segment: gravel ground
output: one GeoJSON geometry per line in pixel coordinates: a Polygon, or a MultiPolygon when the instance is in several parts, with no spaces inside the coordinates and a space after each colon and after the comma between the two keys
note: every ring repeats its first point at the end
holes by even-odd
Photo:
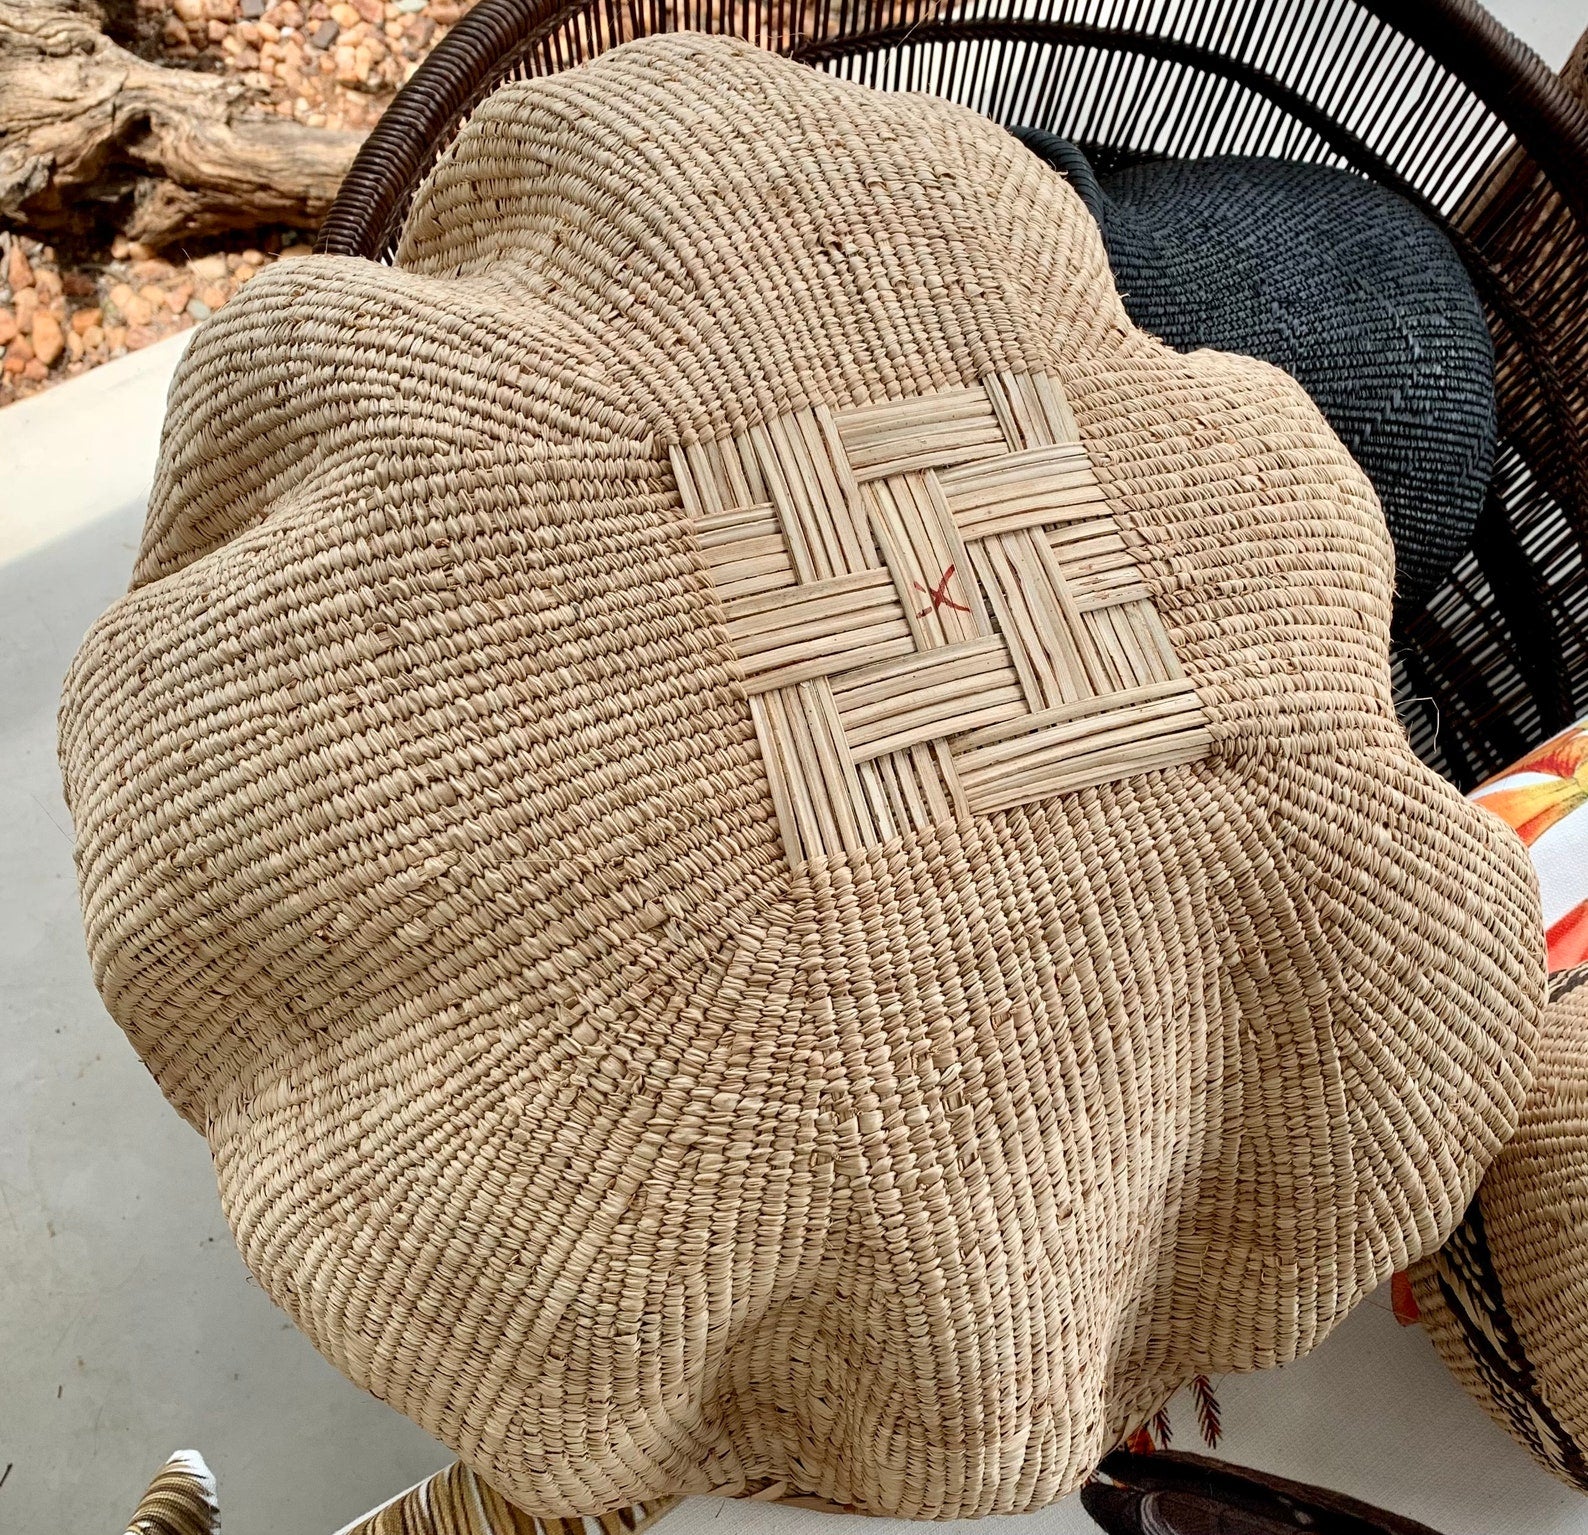
{"type": "MultiPolygon", "coordinates": [[[[309,231],[275,230],[204,242],[189,249],[174,245],[159,253],[119,239],[109,250],[65,252],[15,232],[0,233],[0,407],[186,328],[216,310],[268,262],[308,252],[309,231]]],[[[179,0],[138,0],[141,52],[172,66],[226,71],[241,82],[260,108],[315,126],[368,128],[432,46],[469,7],[455,0],[179,0]]]]}

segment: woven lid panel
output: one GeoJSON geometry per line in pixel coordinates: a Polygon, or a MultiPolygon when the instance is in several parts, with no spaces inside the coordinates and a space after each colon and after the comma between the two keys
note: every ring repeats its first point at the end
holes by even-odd
{"type": "Polygon", "coordinates": [[[787,855],[794,866],[813,856],[859,851],[936,822],[989,813],[1134,773],[1195,761],[1211,749],[1205,718],[1094,474],[1060,385],[1048,376],[1005,373],[968,388],[847,411],[810,407],[729,440],[673,450],[672,467],[715,583],[753,716],[787,855]]]}

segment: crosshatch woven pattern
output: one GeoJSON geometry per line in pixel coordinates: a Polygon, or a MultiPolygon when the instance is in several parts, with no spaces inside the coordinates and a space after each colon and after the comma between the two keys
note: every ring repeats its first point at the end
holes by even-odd
{"type": "Polygon", "coordinates": [[[1043,375],[1002,374],[970,387],[835,414],[819,406],[771,421],[737,438],[674,449],[671,463],[725,612],[727,632],[740,665],[789,860],[869,848],[938,822],[1001,810],[1137,772],[1197,760],[1210,748],[1204,717],[1089,464],[1060,385],[1043,375]]]}
{"type": "Polygon", "coordinates": [[[104,1000],[175,1106],[209,1137],[227,1217],[259,1282],[343,1371],[442,1438],[513,1504],[548,1519],[714,1489],[931,1518],[1032,1510],[1063,1494],[1191,1374],[1267,1366],[1311,1348],[1369,1289],[1443,1240],[1515,1123],[1530,1080],[1543,977],[1538,894],[1515,836],[1415,762],[1390,703],[1391,546],[1367,482],[1294,382],[1249,358],[1174,353],[1127,322],[1095,227],[1066,183],[993,124],[938,100],[878,95],[727,41],[675,36],[634,44],[561,76],[506,85],[484,103],[421,189],[394,266],[319,257],[272,267],[197,333],[176,381],[134,585],[87,637],[65,689],[60,740],[91,958],[104,1000]]]}

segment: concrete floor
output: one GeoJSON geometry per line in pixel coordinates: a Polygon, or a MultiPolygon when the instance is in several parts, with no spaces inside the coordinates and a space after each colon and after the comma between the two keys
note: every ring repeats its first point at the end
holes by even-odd
{"type": "MultiPolygon", "coordinates": [[[[443,1449],[324,1364],[246,1276],[220,1215],[204,1143],[174,1117],[102,1009],[87,973],[53,746],[58,683],[86,626],[124,587],[140,525],[167,380],[181,337],[0,414],[0,1103],[0,1268],[0,1531],[117,1531],[145,1481],[173,1448],[199,1448],[218,1474],[227,1535],[331,1531],[447,1461],[443,1449]]],[[[1588,1535],[1588,1504],[1546,1477],[1452,1384],[1420,1333],[1398,1328],[1376,1296],[1312,1357],[1283,1371],[1220,1383],[1230,1457],[1392,1506],[1452,1535],[1588,1535]]],[[[671,1535],[813,1530],[818,1514],[701,1499],[669,1517],[671,1535]]],[[[1588,21],[1585,0],[1518,0],[1495,9],[1556,64],[1588,21]]],[[[1073,1501],[1022,1522],[1036,1535],[1076,1535],[1094,1528],[1073,1501]]],[[[1189,1413],[1178,1413],[1183,1445],[1194,1439],[1189,1413]]]]}

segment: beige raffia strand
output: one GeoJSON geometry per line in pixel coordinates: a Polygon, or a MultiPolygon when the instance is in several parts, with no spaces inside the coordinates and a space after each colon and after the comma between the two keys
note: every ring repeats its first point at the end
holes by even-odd
{"type": "Polygon", "coordinates": [[[514,1507],[465,1466],[456,1463],[344,1529],[337,1535],[641,1535],[677,1504],[673,1499],[621,1508],[593,1517],[539,1518],[514,1507]]]}
{"type": "Polygon", "coordinates": [[[1060,384],[1046,376],[1005,373],[970,388],[843,412],[807,408],[731,440],[673,450],[673,470],[725,607],[790,863],[825,854],[861,851],[949,816],[988,813],[1136,773],[1196,761],[1210,750],[1206,722],[1087,458],[1060,384]]]}
{"type": "Polygon", "coordinates": [[[993,123],[937,99],[885,96],[725,41],[672,35],[491,95],[420,189],[394,266],[313,257],[269,269],[198,331],[177,378],[133,589],[93,628],[64,691],[61,745],[93,971],[107,1004],[171,1100],[207,1136],[238,1245],[265,1289],[349,1377],[410,1415],[528,1515],[567,1518],[689,1493],[784,1496],[916,1519],[1031,1511],[1071,1491],[1117,1439],[1193,1376],[1280,1363],[1314,1346],[1361,1297],[1445,1237],[1521,1112],[1543,984],[1538,896],[1513,834],[1418,765],[1394,716],[1389,683],[1390,543],[1368,484],[1293,380],[1247,358],[1175,354],[1128,324],[1096,229],[1068,185],[993,123]]]}

